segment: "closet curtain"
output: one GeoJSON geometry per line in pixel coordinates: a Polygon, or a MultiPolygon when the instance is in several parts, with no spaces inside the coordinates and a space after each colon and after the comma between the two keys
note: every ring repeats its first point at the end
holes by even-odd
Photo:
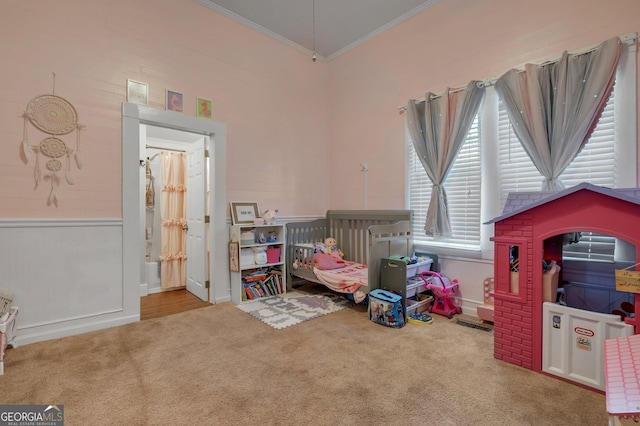
{"type": "Polygon", "coordinates": [[[580,152],[589,139],[604,109],[613,89],[617,67],[621,53],[621,41],[616,37],[603,42],[590,52],[579,54],[569,54],[565,51],[558,62],[540,65],[526,63],[524,71],[513,69],[508,71],[497,80],[496,87],[497,92],[503,101],[514,131],[526,152],[544,178],[542,185],[542,191],[556,191],[564,188],[559,176],[580,152]]]}
{"type": "Polygon", "coordinates": [[[407,104],[407,125],[416,153],[433,185],[424,228],[426,235],[434,237],[452,237],[446,192],[443,185],[462,146],[473,122],[485,93],[484,85],[478,81],[471,81],[463,90],[453,91],[447,88],[442,96],[437,96],[432,93],[426,93],[424,102],[409,100],[407,104]]]}
{"type": "Polygon", "coordinates": [[[161,212],[162,229],[161,234],[161,288],[166,289],[184,287],[186,283],[186,232],[183,228],[186,224],[186,209],[185,198],[186,188],[185,184],[186,178],[186,162],[184,153],[171,153],[164,151],[161,154],[163,187],[162,191],[161,212]]]}

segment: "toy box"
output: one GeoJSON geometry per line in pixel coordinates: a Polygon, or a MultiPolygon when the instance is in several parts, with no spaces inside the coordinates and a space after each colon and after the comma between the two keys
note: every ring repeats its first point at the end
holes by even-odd
{"type": "Polygon", "coordinates": [[[371,321],[387,326],[395,328],[402,328],[405,324],[405,319],[403,313],[402,300],[402,296],[387,290],[381,289],[374,289],[369,294],[369,317],[371,321]]]}

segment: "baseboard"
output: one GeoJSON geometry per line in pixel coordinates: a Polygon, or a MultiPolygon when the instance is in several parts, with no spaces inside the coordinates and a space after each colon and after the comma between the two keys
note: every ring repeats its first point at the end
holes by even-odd
{"type": "Polygon", "coordinates": [[[35,331],[35,327],[19,328],[16,337],[16,346],[25,345],[38,342],[60,338],[118,326],[134,322],[140,321],[140,314],[116,318],[101,321],[97,321],[69,327],[61,328],[49,331],[35,331]]]}
{"type": "Polygon", "coordinates": [[[231,301],[231,297],[229,294],[228,296],[220,297],[215,299],[214,304],[217,303],[229,302],[231,301]]]}

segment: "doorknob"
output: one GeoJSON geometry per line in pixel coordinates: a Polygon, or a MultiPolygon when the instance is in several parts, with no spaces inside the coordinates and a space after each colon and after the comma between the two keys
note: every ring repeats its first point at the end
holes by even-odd
{"type": "Polygon", "coordinates": [[[184,224],[182,227],[182,228],[184,231],[188,231],[189,227],[188,228],[188,224],[184,224]]]}

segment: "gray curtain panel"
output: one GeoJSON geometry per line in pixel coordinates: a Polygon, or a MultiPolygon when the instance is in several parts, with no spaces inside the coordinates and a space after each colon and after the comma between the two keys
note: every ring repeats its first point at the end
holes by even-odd
{"type": "Polygon", "coordinates": [[[424,228],[426,235],[436,237],[452,237],[446,193],[443,185],[462,146],[484,97],[485,89],[483,83],[476,81],[471,81],[463,90],[455,91],[447,89],[442,96],[437,96],[432,93],[426,93],[424,102],[409,100],[407,104],[407,124],[417,155],[433,185],[424,228]]]}
{"type": "Polygon", "coordinates": [[[621,53],[621,41],[616,37],[603,42],[590,52],[570,55],[565,51],[558,62],[540,65],[526,63],[524,71],[513,69],[508,71],[496,81],[496,90],[504,103],[514,131],[525,150],[543,177],[542,191],[556,191],[564,188],[559,176],[580,152],[594,130],[613,89],[617,67],[621,53]]]}

